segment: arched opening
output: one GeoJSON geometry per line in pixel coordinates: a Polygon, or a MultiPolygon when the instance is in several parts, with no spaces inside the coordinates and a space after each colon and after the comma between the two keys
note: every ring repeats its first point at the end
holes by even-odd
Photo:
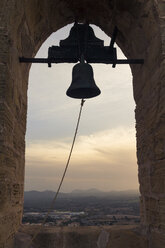
{"type": "MultiPolygon", "coordinates": [[[[75,149],[76,149],[68,177],[65,182],[63,190],[68,192],[77,189],[84,189],[97,188],[104,191],[121,190],[138,190],[135,144],[135,130],[134,109],[135,107],[132,94],[132,76],[128,65],[120,65],[113,69],[111,65],[93,64],[94,73],[96,82],[102,90],[101,96],[87,101],[84,110],[80,133],[75,149]]],[[[56,190],[68,153],[72,137],[80,100],[76,100],[68,98],[65,93],[70,84],[73,64],[66,64],[54,65],[51,69],[44,65],[36,65],[34,64],[31,69],[29,81],[29,106],[30,116],[27,129],[27,171],[29,179],[25,181],[25,190],[56,190]]],[[[51,35],[45,44],[41,48],[36,57],[47,57],[48,46],[55,45],[56,40],[66,38],[72,25],[68,26],[51,35]]],[[[98,37],[104,39],[105,45],[109,45],[110,38],[103,33],[100,29],[94,26],[94,29],[98,37]]],[[[122,52],[118,49],[118,57],[123,58],[122,52]]]]}
{"type": "MultiPolygon", "coordinates": [[[[135,134],[134,105],[132,93],[132,77],[129,66],[121,65],[114,69],[109,65],[92,65],[94,70],[95,79],[102,91],[102,95],[95,99],[87,100],[83,114],[83,118],[78,138],[69,170],[62,189],[63,193],[70,192],[74,190],[88,190],[92,188],[96,188],[103,191],[115,191],[138,190],[135,142],[135,134]]],[[[28,121],[27,134],[27,155],[25,185],[25,190],[37,190],[41,191],[50,190],[56,191],[67,157],[73,133],[76,118],[80,101],[68,98],[65,93],[71,81],[71,75],[73,64],[64,64],[60,65],[54,65],[51,69],[44,65],[32,65],[29,80],[29,106],[30,116],[28,121]]],[[[67,37],[67,33],[71,26],[67,27],[56,33],[51,35],[39,51],[36,57],[47,57],[47,47],[55,44],[56,36],[60,40],[64,38],[60,33],[67,37]]],[[[25,198],[26,206],[34,211],[39,211],[49,204],[44,203],[43,206],[35,191],[39,208],[38,210],[36,203],[30,205],[30,191],[28,194],[28,203],[25,198]]],[[[100,29],[95,26],[94,29],[98,37],[103,38],[108,46],[111,39],[104,34],[100,29]]],[[[126,223],[126,219],[113,216],[108,223],[126,223]]],[[[91,220],[86,222],[86,225],[98,225],[99,221],[92,222],[92,215],[91,220]]],[[[61,220],[59,215],[59,220],[53,226],[57,226],[63,221],[66,226],[67,220],[61,220]]],[[[68,220],[68,225],[75,224],[75,218],[68,220]]],[[[27,223],[34,217],[28,214],[27,223]]],[[[122,51],[118,51],[118,57],[123,57],[122,51]]],[[[79,219],[76,223],[78,225],[83,220],[79,219]]],[[[132,223],[130,214],[128,223],[132,223]]],[[[40,215],[38,220],[34,218],[34,223],[40,219],[40,215]]],[[[52,225],[49,220],[47,225],[52,225]]],[[[92,194],[97,192],[90,191],[92,194]]],[[[69,210],[70,204],[67,209],[63,210],[69,210]]],[[[108,209],[108,206],[103,206],[108,209]]]]}

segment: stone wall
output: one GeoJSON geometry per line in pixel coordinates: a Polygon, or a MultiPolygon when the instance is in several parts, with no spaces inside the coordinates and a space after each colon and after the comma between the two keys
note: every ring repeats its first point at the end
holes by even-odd
{"type": "MultiPolygon", "coordinates": [[[[44,227],[39,233],[32,245],[33,248],[65,248],[63,247],[70,248],[113,248],[111,247],[118,248],[124,247],[131,248],[147,248],[148,241],[146,237],[141,235],[138,230],[136,226],[124,226],[98,227],[44,227]]],[[[32,235],[37,231],[37,226],[30,227],[26,226],[17,233],[16,237],[15,248],[25,248],[27,244],[29,244],[32,235]]]]}
{"type": "Polygon", "coordinates": [[[23,201],[24,175],[25,143],[27,100],[27,88],[30,65],[26,64],[19,64],[18,56],[33,57],[47,37],[53,32],[77,19],[82,22],[86,20],[90,23],[96,24],[111,36],[114,25],[117,25],[119,32],[117,43],[128,58],[144,58],[145,62],[144,65],[132,65],[131,68],[133,76],[133,91],[136,107],[137,153],[141,199],[141,227],[143,232],[147,236],[148,242],[147,248],[160,248],[165,246],[165,148],[165,75],[164,65],[165,37],[165,2],[161,0],[115,0],[82,0],[0,0],[0,180],[0,248],[12,248],[13,237],[18,228],[21,221],[23,201]]]}

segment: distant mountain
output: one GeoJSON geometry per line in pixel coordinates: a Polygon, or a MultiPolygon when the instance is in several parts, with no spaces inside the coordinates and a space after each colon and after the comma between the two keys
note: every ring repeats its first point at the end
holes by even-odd
{"type": "Polygon", "coordinates": [[[69,194],[69,195],[77,197],[86,197],[90,196],[101,197],[113,197],[117,196],[115,197],[122,196],[138,196],[139,194],[138,190],[133,190],[117,191],[111,191],[107,192],[98,190],[98,189],[93,188],[91,189],[85,190],[81,190],[77,189],[73,191],[70,193],[69,194]]]}
{"type": "MultiPolygon", "coordinates": [[[[59,193],[58,198],[66,198],[79,197],[77,198],[86,197],[113,197],[137,196],[139,195],[139,192],[136,190],[117,191],[104,192],[94,188],[86,190],[80,190],[78,189],[74,190],[70,193],[59,193]]],[[[28,201],[34,201],[32,202],[41,201],[46,201],[51,199],[55,196],[56,192],[45,190],[47,191],[25,191],[24,194],[24,198],[25,202],[28,201]]]]}
{"type": "MultiPolygon", "coordinates": [[[[108,202],[112,203],[112,201],[118,202],[118,203],[123,201],[125,202],[129,201],[133,201],[137,202],[139,198],[139,192],[135,190],[120,191],[116,191],[104,192],[97,189],[93,189],[83,190],[76,189],[70,193],[59,193],[56,203],[56,207],[57,209],[65,206],[66,208],[70,206],[72,207],[76,206],[79,208],[83,207],[81,206],[86,206],[89,204],[98,204],[96,203],[103,204],[105,201],[107,205],[107,201],[108,202]]],[[[24,207],[27,208],[43,208],[41,209],[49,208],[52,201],[56,193],[52,191],[46,191],[41,192],[39,191],[30,191],[24,192],[24,207]]]]}
{"type": "MultiPolygon", "coordinates": [[[[27,200],[35,201],[45,199],[45,200],[48,199],[53,199],[54,195],[55,197],[56,192],[52,191],[45,190],[47,191],[25,191],[24,194],[24,199],[27,200]]],[[[59,196],[57,196],[61,198],[65,197],[63,198],[67,197],[67,194],[66,193],[59,193],[59,196]]]]}
{"type": "MultiPolygon", "coordinates": [[[[41,191],[43,192],[37,191],[30,191],[24,192],[24,205],[25,207],[29,207],[38,208],[38,207],[47,208],[50,204],[56,193],[52,191],[48,191],[49,190],[45,191],[41,191]]],[[[65,193],[59,193],[58,199],[59,198],[66,198],[65,193]]]]}
{"type": "Polygon", "coordinates": [[[86,190],[81,190],[77,189],[72,191],[70,194],[71,195],[77,196],[79,197],[82,196],[80,197],[84,196],[86,197],[87,196],[99,196],[97,195],[101,196],[99,195],[104,195],[104,192],[94,188],[86,190]]]}

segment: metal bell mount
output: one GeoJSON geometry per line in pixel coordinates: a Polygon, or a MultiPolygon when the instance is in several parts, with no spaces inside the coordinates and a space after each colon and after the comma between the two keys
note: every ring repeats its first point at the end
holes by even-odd
{"type": "Polygon", "coordinates": [[[115,68],[117,64],[143,64],[145,59],[117,59],[117,51],[114,45],[119,30],[115,26],[112,36],[111,41],[109,46],[104,46],[104,41],[96,37],[92,28],[89,24],[78,24],[76,21],[74,25],[71,29],[69,36],[65,39],[60,41],[60,46],[55,46],[49,47],[48,52],[48,58],[30,58],[20,57],[19,60],[22,63],[47,63],[50,68],[52,63],[78,63],[73,67],[72,76],[72,82],[66,93],[69,97],[76,98],[89,98],[97,96],[101,93],[99,89],[96,85],[93,76],[93,69],[89,63],[97,63],[112,64],[112,67],[115,68]]]}

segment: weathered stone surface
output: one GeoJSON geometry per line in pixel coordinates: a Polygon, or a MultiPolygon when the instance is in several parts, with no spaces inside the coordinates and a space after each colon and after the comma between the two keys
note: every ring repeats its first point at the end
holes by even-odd
{"type": "MultiPolygon", "coordinates": [[[[165,1],[159,0],[95,0],[41,0],[0,0],[0,180],[0,200],[1,220],[0,231],[1,235],[0,242],[0,247],[7,248],[12,248],[12,239],[19,225],[21,219],[23,200],[24,164],[26,123],[28,79],[30,64],[19,64],[19,56],[25,56],[30,57],[35,55],[41,45],[51,33],[72,22],[76,19],[82,22],[86,21],[97,25],[111,37],[114,25],[117,25],[119,32],[117,39],[118,44],[128,58],[144,58],[145,62],[144,65],[131,65],[133,77],[133,91],[136,107],[137,153],[141,199],[141,222],[142,232],[146,234],[148,241],[146,248],[160,248],[165,246],[164,235],[165,237],[165,213],[164,209],[165,189],[165,77],[165,1]]],[[[112,243],[111,247],[120,247],[118,243],[112,243]]]]}
{"type": "MultiPolygon", "coordinates": [[[[146,248],[148,242],[146,237],[140,235],[138,230],[136,226],[118,226],[114,227],[80,227],[76,228],[66,227],[62,228],[52,227],[45,227],[41,230],[31,246],[33,248],[43,248],[47,247],[56,248],[56,247],[60,248],[64,247],[71,248],[112,248],[110,247],[118,248],[122,247],[133,248],[146,248]]],[[[37,227],[28,227],[22,226],[21,230],[17,233],[15,243],[15,248],[23,248],[27,245],[30,240],[31,242],[31,236],[37,231],[37,227]]]]}
{"type": "Polygon", "coordinates": [[[156,248],[160,247],[158,248],[163,248],[165,243],[165,237],[164,233],[155,232],[151,234],[150,244],[152,244],[151,248],[152,246],[152,248],[156,248]]]}

